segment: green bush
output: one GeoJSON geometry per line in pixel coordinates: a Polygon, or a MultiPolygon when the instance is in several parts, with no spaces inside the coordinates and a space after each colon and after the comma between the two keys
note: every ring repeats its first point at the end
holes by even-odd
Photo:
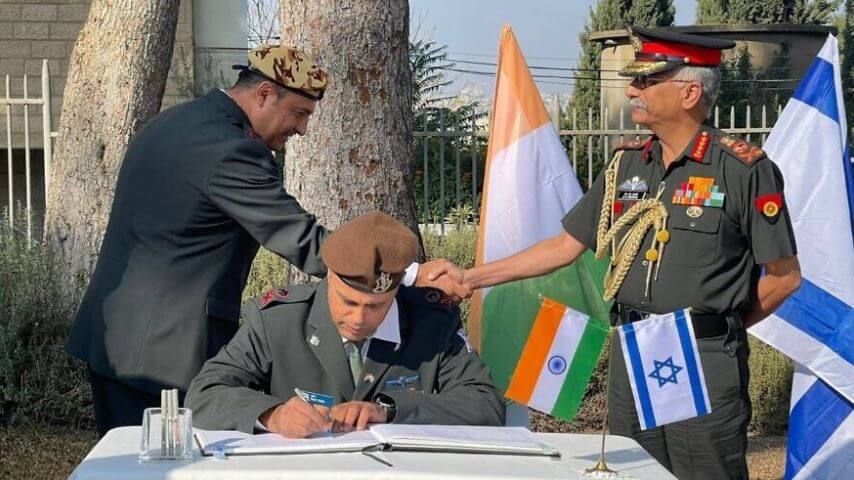
{"type": "Polygon", "coordinates": [[[9,425],[34,422],[81,427],[92,427],[91,397],[84,366],[65,353],[64,347],[73,313],[72,309],[61,301],[54,273],[56,266],[47,250],[39,244],[27,242],[25,235],[0,219],[0,411],[0,425],[9,425]]]}
{"type": "MultiPolygon", "coordinates": [[[[34,422],[92,428],[91,397],[83,365],[65,353],[64,346],[73,312],[59,300],[55,274],[56,266],[47,250],[37,243],[28,243],[23,234],[0,222],[0,357],[0,426],[34,422]]],[[[751,380],[750,391],[754,407],[751,429],[761,433],[782,433],[786,428],[792,371],[791,362],[771,348],[751,338],[751,380]]],[[[599,360],[578,415],[574,422],[566,423],[538,413],[533,416],[533,426],[540,431],[575,431],[601,428],[608,362],[604,350],[599,360]]],[[[472,222],[460,222],[441,236],[434,232],[422,232],[427,258],[445,258],[466,269],[474,264],[477,232],[472,222]]],[[[256,257],[243,298],[259,295],[271,287],[287,285],[288,281],[288,264],[272,253],[262,249],[256,257]]],[[[461,304],[463,320],[466,324],[470,314],[470,302],[461,304]]]]}
{"type": "Polygon", "coordinates": [[[793,364],[789,359],[768,345],[750,336],[751,355],[749,360],[750,372],[750,395],[752,400],[753,414],[750,429],[760,434],[784,435],[787,428],[793,371],[793,364]]]}
{"type": "Polygon", "coordinates": [[[263,248],[260,248],[255,258],[252,265],[243,294],[243,300],[261,295],[268,290],[275,287],[281,287],[289,284],[289,264],[279,256],[263,248]]]}

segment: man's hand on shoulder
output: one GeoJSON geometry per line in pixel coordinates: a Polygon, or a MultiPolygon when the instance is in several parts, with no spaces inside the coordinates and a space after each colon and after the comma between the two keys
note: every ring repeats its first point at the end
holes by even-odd
{"type": "Polygon", "coordinates": [[[387,423],[386,411],[379,404],[372,402],[352,401],[339,404],[332,407],[331,414],[333,421],[332,432],[344,432],[354,430],[363,430],[367,427],[368,423],[387,423]]]}
{"type": "Polygon", "coordinates": [[[329,415],[329,408],[311,405],[296,396],[285,402],[269,409],[259,416],[259,421],[268,431],[282,435],[289,438],[305,438],[312,434],[329,430],[332,425],[329,415]]]}
{"type": "Polygon", "coordinates": [[[473,294],[470,285],[466,284],[464,278],[464,271],[451,262],[443,259],[436,259],[420,265],[416,279],[415,286],[420,287],[432,287],[443,291],[452,301],[457,302],[470,297],[473,294]]]}

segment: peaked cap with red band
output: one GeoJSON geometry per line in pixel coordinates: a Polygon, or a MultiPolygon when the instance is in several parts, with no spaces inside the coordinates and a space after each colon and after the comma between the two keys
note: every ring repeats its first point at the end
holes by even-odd
{"type": "Polygon", "coordinates": [[[634,77],[663,72],[682,66],[718,67],[722,60],[722,50],[729,49],[735,47],[734,41],[710,37],[682,33],[669,29],[653,29],[638,27],[629,27],[629,37],[635,49],[635,58],[619,71],[619,76],[634,77]]]}

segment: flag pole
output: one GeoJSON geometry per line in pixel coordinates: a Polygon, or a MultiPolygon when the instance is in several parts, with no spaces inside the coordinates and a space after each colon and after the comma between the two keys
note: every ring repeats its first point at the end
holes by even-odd
{"type": "Polygon", "coordinates": [[[608,335],[608,371],[606,377],[606,388],[605,405],[602,424],[602,436],[600,456],[595,466],[585,469],[585,474],[592,476],[601,478],[613,477],[617,475],[616,471],[610,469],[607,465],[605,458],[605,442],[607,429],[608,415],[608,398],[610,379],[611,368],[610,361],[610,354],[612,346],[612,339],[614,327],[610,327],[608,335]]]}

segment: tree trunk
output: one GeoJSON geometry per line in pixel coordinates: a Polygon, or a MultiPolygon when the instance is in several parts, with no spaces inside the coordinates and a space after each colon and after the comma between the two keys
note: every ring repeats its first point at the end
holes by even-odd
{"type": "Polygon", "coordinates": [[[417,220],[409,166],[412,152],[411,75],[408,62],[409,9],[407,0],[280,0],[282,11],[282,44],[289,44],[317,57],[319,64],[330,73],[329,88],[311,120],[306,137],[289,140],[286,149],[285,175],[287,190],[298,199],[306,210],[318,216],[327,227],[334,228],[367,211],[378,209],[395,217],[417,232],[417,220]]]}
{"type": "Polygon", "coordinates": [[[159,111],[169,68],[178,16],[179,0],[93,0],[87,20],[78,38],[70,59],[46,211],[45,240],[55,255],[62,275],[63,294],[70,301],[76,301],[93,272],[105,230],[114,194],[115,180],[130,139],[144,123],[159,111]]]}

